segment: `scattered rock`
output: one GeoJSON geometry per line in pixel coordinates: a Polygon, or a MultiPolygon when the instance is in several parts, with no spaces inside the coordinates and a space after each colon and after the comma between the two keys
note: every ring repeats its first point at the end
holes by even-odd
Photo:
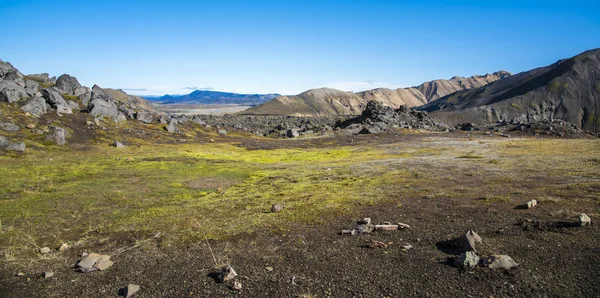
{"type": "Polygon", "coordinates": [[[35,124],[27,124],[26,127],[28,129],[35,129],[36,125],[35,127],[35,124]]]}
{"type": "Polygon", "coordinates": [[[477,256],[475,252],[471,251],[466,251],[468,252],[463,252],[458,258],[455,263],[456,266],[460,268],[472,268],[477,266],[480,258],[477,256]]]}
{"type": "Polygon", "coordinates": [[[234,281],[232,288],[233,290],[240,291],[242,288],[242,284],[240,282],[236,281],[234,281]]]}
{"type": "Polygon", "coordinates": [[[5,150],[9,151],[24,152],[26,148],[25,143],[21,142],[17,143],[12,143],[6,146],[5,149],[5,150]]]}
{"type": "Polygon", "coordinates": [[[407,224],[403,223],[399,223],[397,224],[399,229],[406,229],[411,227],[407,224]]]}
{"type": "Polygon", "coordinates": [[[15,275],[19,277],[25,276],[25,273],[21,272],[20,272],[15,275]]]}
{"type": "Polygon", "coordinates": [[[178,121],[174,118],[172,118],[170,122],[165,128],[165,129],[167,132],[175,134],[176,133],[180,133],[180,131],[178,127],[176,126],[177,122],[178,121]]]}
{"type": "Polygon", "coordinates": [[[58,89],[54,88],[43,88],[42,91],[43,96],[46,100],[46,101],[52,108],[56,109],[57,114],[72,114],[72,110],[62,96],[59,94],[58,89]]]}
{"type": "Polygon", "coordinates": [[[371,218],[364,218],[356,223],[360,224],[370,224],[371,222],[371,218]]]}
{"type": "Polygon", "coordinates": [[[478,243],[482,243],[482,240],[480,236],[471,229],[471,230],[467,231],[467,233],[458,239],[458,243],[460,247],[463,252],[469,251],[473,251],[476,252],[476,244],[478,243]]]}
{"type": "Polygon", "coordinates": [[[513,267],[518,266],[518,264],[512,260],[512,258],[506,255],[492,255],[484,261],[484,265],[491,269],[509,269],[513,267]]]}
{"type": "Polygon", "coordinates": [[[60,127],[54,126],[49,126],[49,134],[46,138],[46,140],[51,142],[57,145],[62,146],[66,144],[66,137],[67,133],[65,129],[60,127]]]}
{"type": "Polygon", "coordinates": [[[81,88],[81,86],[77,79],[67,74],[63,74],[57,78],[55,86],[59,89],[65,93],[70,94],[74,94],[75,89],[81,88]]]}
{"type": "Polygon", "coordinates": [[[227,135],[227,131],[223,129],[219,129],[218,132],[219,134],[223,135],[227,135]]]}
{"type": "Polygon", "coordinates": [[[21,128],[17,125],[9,122],[0,122],[0,129],[11,132],[15,132],[19,130],[21,128]]]}
{"type": "Polygon", "coordinates": [[[380,241],[372,240],[369,246],[371,248],[387,248],[389,245],[385,243],[380,241]]]}
{"type": "Polygon", "coordinates": [[[399,225],[383,224],[381,225],[375,225],[375,229],[378,230],[391,231],[398,230],[399,225]]]}
{"type": "Polygon", "coordinates": [[[61,252],[63,252],[70,248],[70,247],[67,243],[63,243],[60,247],[59,250],[61,252]]]}
{"type": "Polygon", "coordinates": [[[271,212],[273,213],[277,213],[282,211],[282,210],[286,207],[280,204],[273,204],[271,208],[271,212]]]}
{"type": "Polygon", "coordinates": [[[84,258],[77,263],[77,266],[80,271],[85,273],[94,271],[99,270],[105,270],[113,265],[113,261],[110,261],[110,256],[106,255],[102,255],[95,253],[91,253],[84,256],[84,258]]]}
{"type": "Polygon", "coordinates": [[[124,296],[127,298],[131,297],[137,292],[140,290],[140,286],[135,284],[127,284],[129,285],[125,288],[124,289],[124,296]]]}
{"type": "Polygon", "coordinates": [[[591,225],[591,218],[587,215],[583,213],[582,213],[579,218],[579,222],[581,226],[584,226],[591,225]]]}
{"type": "Polygon", "coordinates": [[[221,282],[226,282],[230,280],[232,280],[238,275],[230,265],[227,265],[221,268],[218,276],[218,280],[221,282]]]}
{"type": "Polygon", "coordinates": [[[113,147],[119,148],[123,148],[126,146],[120,142],[115,140],[111,145],[113,147]]]}
{"type": "Polygon", "coordinates": [[[265,267],[265,270],[269,272],[271,272],[275,269],[272,267],[265,267]]]}
{"type": "Polygon", "coordinates": [[[354,236],[356,233],[356,229],[351,229],[353,230],[343,230],[341,231],[341,235],[350,236],[354,236]]]}
{"type": "Polygon", "coordinates": [[[4,148],[8,146],[9,144],[9,143],[6,137],[2,136],[0,136],[0,148],[4,148]]]}
{"type": "Polygon", "coordinates": [[[44,247],[39,250],[40,253],[46,255],[44,254],[49,254],[51,251],[52,250],[48,247],[44,247]]]}
{"type": "Polygon", "coordinates": [[[413,248],[413,246],[409,244],[407,244],[402,247],[404,251],[405,251],[409,250],[413,248]]]}
{"type": "Polygon", "coordinates": [[[54,276],[55,275],[54,272],[45,272],[42,274],[44,278],[50,278],[54,276]]]}
{"type": "Polygon", "coordinates": [[[16,83],[16,82],[5,80],[0,82],[0,101],[4,101],[10,103],[17,102],[24,98],[28,96],[26,89],[16,83]]]}
{"type": "Polygon", "coordinates": [[[531,209],[535,207],[536,205],[537,207],[537,200],[533,199],[534,200],[531,200],[522,205],[521,206],[522,209],[531,209]]]}
{"type": "Polygon", "coordinates": [[[152,123],[154,120],[154,118],[150,112],[144,112],[138,111],[135,115],[135,116],[137,120],[142,122],[148,124],[152,123]]]}
{"type": "Polygon", "coordinates": [[[299,136],[300,134],[298,130],[296,129],[289,129],[288,131],[287,129],[286,136],[289,138],[294,138],[299,136]]]}
{"type": "Polygon", "coordinates": [[[356,233],[361,234],[368,234],[372,232],[374,230],[375,226],[376,225],[370,224],[359,224],[355,229],[356,233]]]}

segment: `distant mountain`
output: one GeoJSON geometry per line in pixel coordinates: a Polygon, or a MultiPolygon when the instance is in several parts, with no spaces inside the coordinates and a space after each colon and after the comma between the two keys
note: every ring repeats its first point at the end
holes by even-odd
{"type": "Polygon", "coordinates": [[[423,105],[442,96],[459,91],[482,86],[487,84],[511,76],[507,71],[500,71],[490,74],[466,78],[462,77],[454,77],[448,80],[436,80],[424,83],[415,87],[395,89],[380,88],[356,93],[337,90],[329,88],[312,89],[295,96],[280,96],[270,101],[253,108],[243,111],[242,114],[257,115],[279,115],[312,116],[358,115],[363,111],[368,101],[374,100],[394,108],[404,105],[411,107],[423,105]]]}
{"type": "Polygon", "coordinates": [[[252,105],[257,105],[269,101],[281,95],[277,94],[241,94],[225,92],[197,90],[189,94],[185,95],[167,95],[158,97],[154,96],[144,96],[144,98],[152,102],[166,104],[170,103],[183,104],[229,104],[252,105]]]}
{"type": "Polygon", "coordinates": [[[596,132],[600,132],[600,49],[593,49],[568,59],[561,60],[551,65],[523,72],[481,87],[454,93],[438,99],[423,106],[418,109],[434,113],[436,118],[448,124],[459,124],[465,122],[471,122],[481,124],[494,123],[499,120],[512,120],[524,122],[558,119],[570,122],[585,130],[596,132]]]}

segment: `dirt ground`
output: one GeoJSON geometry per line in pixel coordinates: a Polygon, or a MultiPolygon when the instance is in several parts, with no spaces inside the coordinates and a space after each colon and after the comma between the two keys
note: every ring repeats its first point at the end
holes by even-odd
{"type": "MultiPolygon", "coordinates": [[[[419,193],[413,196],[403,195],[401,203],[359,207],[354,215],[342,215],[319,224],[297,225],[285,231],[266,231],[239,235],[229,239],[216,241],[201,241],[184,246],[166,246],[159,235],[140,242],[128,235],[111,245],[129,249],[113,256],[114,266],[105,271],[78,273],[72,268],[82,252],[74,248],[55,258],[41,258],[0,263],[0,292],[2,297],[118,297],[120,289],[130,284],[138,284],[142,289],[133,297],[549,297],[596,297],[600,291],[600,230],[595,222],[599,209],[597,183],[586,186],[590,198],[581,200],[566,194],[559,200],[548,200],[529,210],[515,208],[516,204],[527,201],[533,190],[562,181],[545,178],[546,173],[535,173],[525,164],[522,171],[514,174],[518,180],[507,180],[506,188],[523,190],[509,200],[497,199],[484,204],[476,189],[484,187],[487,182],[486,171],[472,173],[431,187],[438,189],[453,188],[460,194],[423,196],[419,193]],[[466,270],[453,267],[454,252],[447,242],[473,228],[484,240],[478,248],[478,255],[508,254],[520,265],[515,270],[493,270],[483,267],[466,270]],[[355,221],[370,216],[374,222],[407,223],[411,228],[397,231],[376,231],[369,235],[343,236],[338,232],[355,226],[355,221]],[[236,270],[242,291],[233,290],[230,283],[218,283],[215,279],[215,263],[212,252],[220,263],[229,263],[236,270]],[[581,211],[592,216],[592,226],[581,227],[576,224],[581,211]],[[371,239],[393,244],[386,248],[368,248],[371,239]],[[45,271],[55,271],[54,277],[46,279],[40,274],[45,271]],[[405,244],[411,244],[413,249],[403,250],[405,244]]],[[[407,143],[424,141],[430,135],[392,133],[378,136],[338,136],[327,139],[310,139],[291,143],[274,140],[236,139],[243,146],[254,149],[321,146],[391,144],[403,148],[407,143]]],[[[453,161],[429,161],[425,162],[415,161],[401,161],[415,167],[423,167],[425,173],[451,167],[453,161]]],[[[486,136],[476,136],[460,133],[449,136],[435,136],[448,146],[471,140],[485,140],[486,136]]],[[[386,195],[393,196],[404,188],[399,184],[385,188],[386,195]]],[[[401,165],[390,160],[390,168],[401,165]]],[[[281,213],[294,211],[285,208],[281,213]]],[[[598,176],[589,178],[597,182],[598,176]]]]}

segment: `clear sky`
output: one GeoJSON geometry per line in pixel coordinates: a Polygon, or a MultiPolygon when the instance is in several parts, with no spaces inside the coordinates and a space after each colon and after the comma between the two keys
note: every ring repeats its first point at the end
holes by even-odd
{"type": "Polygon", "coordinates": [[[248,93],[271,93],[295,94],[308,89],[325,86],[356,91],[380,87],[403,87],[416,85],[428,80],[487,73],[502,69],[517,72],[553,63],[586,50],[600,47],[600,1],[530,1],[524,0],[508,1],[284,1],[182,1],[178,0],[160,1],[70,1],[0,0],[0,59],[8,61],[25,73],[47,72],[53,75],[68,73],[78,78],[82,84],[124,89],[133,94],[189,93],[195,88],[248,93]]]}

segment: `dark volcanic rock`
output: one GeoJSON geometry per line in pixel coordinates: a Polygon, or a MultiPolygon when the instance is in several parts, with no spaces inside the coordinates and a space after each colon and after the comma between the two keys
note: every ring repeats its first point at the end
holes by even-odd
{"type": "Polygon", "coordinates": [[[433,131],[447,131],[450,129],[445,125],[437,122],[425,112],[410,110],[405,105],[395,110],[376,101],[369,101],[365,109],[361,115],[336,124],[335,126],[343,129],[352,127],[357,124],[363,124],[364,127],[358,133],[365,134],[378,133],[386,130],[390,127],[396,127],[428,130],[433,131]]]}

